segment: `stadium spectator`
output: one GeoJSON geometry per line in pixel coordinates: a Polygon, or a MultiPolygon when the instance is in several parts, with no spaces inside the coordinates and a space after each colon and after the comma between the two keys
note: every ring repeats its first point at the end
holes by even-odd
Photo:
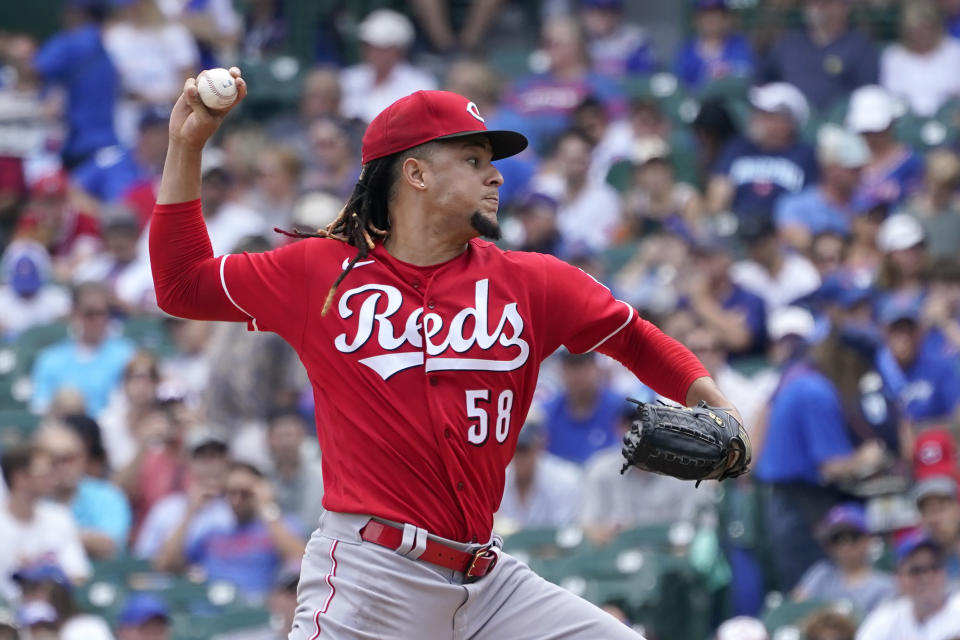
{"type": "Polygon", "coordinates": [[[134,355],[125,366],[120,388],[114,391],[107,406],[101,414],[99,421],[102,431],[110,468],[117,470],[127,466],[137,453],[138,435],[145,419],[153,409],[157,400],[157,389],[160,379],[156,358],[151,353],[141,350],[134,355]]]}
{"type": "Polygon", "coordinates": [[[178,22],[187,28],[196,42],[199,52],[198,69],[208,69],[225,66],[219,61],[234,59],[242,36],[241,18],[230,0],[191,0],[187,2],[167,2],[159,0],[156,2],[168,21],[178,22]]]}
{"type": "Polygon", "coordinates": [[[53,277],[58,280],[69,280],[75,266],[101,249],[101,238],[100,223],[92,203],[78,204],[76,198],[68,197],[68,178],[64,171],[45,172],[30,187],[30,198],[25,205],[24,212],[17,222],[15,236],[19,239],[31,239],[43,245],[50,254],[53,262],[53,277]]]}
{"type": "Polygon", "coordinates": [[[148,414],[143,417],[136,435],[137,447],[134,456],[127,465],[118,469],[114,475],[113,481],[124,490],[130,501],[134,515],[134,535],[135,537],[144,519],[155,504],[168,495],[182,490],[187,482],[187,463],[184,453],[184,432],[187,426],[176,408],[177,401],[165,400],[154,405],[148,414]]]}
{"type": "Polygon", "coordinates": [[[147,261],[141,259],[138,249],[138,240],[140,236],[140,226],[132,216],[125,213],[120,214],[105,221],[103,231],[104,247],[102,251],[77,265],[73,273],[74,282],[79,283],[93,281],[102,283],[109,287],[112,293],[111,306],[128,314],[155,309],[156,304],[152,278],[147,261]]]}
{"type": "Polygon", "coordinates": [[[697,160],[697,181],[698,185],[706,184],[714,166],[729,141],[737,135],[738,129],[725,100],[721,98],[711,98],[704,100],[701,104],[697,114],[690,126],[693,137],[697,160]]]}
{"type": "MultiPolygon", "coordinates": [[[[621,475],[623,457],[618,447],[609,447],[598,452],[588,460],[585,469],[577,519],[588,539],[595,544],[602,545],[608,544],[621,532],[630,528],[692,520],[699,500],[709,500],[709,491],[696,491],[692,484],[670,477],[647,472],[631,467],[621,475]]],[[[611,418],[619,441],[629,428],[634,416],[634,406],[621,403],[617,414],[611,418]]]]}
{"type": "Polygon", "coordinates": [[[905,292],[920,295],[926,289],[929,261],[926,246],[927,239],[922,226],[916,219],[906,214],[894,214],[886,219],[880,226],[877,232],[877,246],[883,253],[883,259],[876,273],[876,286],[887,292],[905,292]]]}
{"type": "Polygon", "coordinates": [[[340,122],[332,118],[317,118],[310,125],[306,133],[311,148],[305,160],[301,189],[305,191],[325,191],[336,195],[346,202],[360,174],[361,164],[356,145],[340,122]]]}
{"type": "Polygon", "coordinates": [[[589,180],[591,145],[589,139],[579,130],[568,130],[559,137],[552,162],[555,171],[542,173],[532,180],[532,190],[550,195],[558,201],[557,226],[563,241],[571,245],[581,244],[594,250],[604,249],[612,243],[621,223],[621,202],[616,192],[608,183],[589,180]]]}
{"type": "Polygon", "coordinates": [[[930,336],[926,347],[954,358],[960,351],[960,264],[955,257],[940,259],[931,266],[929,281],[923,314],[923,322],[930,327],[930,336]]]}
{"type": "Polygon", "coordinates": [[[622,77],[626,75],[639,75],[653,73],[657,67],[650,41],[644,29],[630,22],[625,13],[623,0],[580,0],[580,15],[585,33],[589,59],[594,72],[612,77],[622,77]]]}
{"type": "Polygon", "coordinates": [[[960,182],[960,158],[955,151],[947,149],[934,149],[926,155],[926,167],[923,186],[904,206],[904,210],[918,219],[923,226],[928,242],[926,249],[932,258],[953,256],[960,245],[960,208],[956,195],[960,182]]]}
{"type": "Polygon", "coordinates": [[[323,66],[313,68],[306,72],[303,78],[296,113],[287,113],[282,111],[271,118],[267,124],[267,132],[270,138],[280,144],[294,148],[305,161],[309,151],[309,145],[303,134],[315,120],[322,118],[340,119],[341,125],[349,135],[359,138],[362,133],[362,124],[356,120],[345,120],[341,114],[342,92],[339,73],[336,67],[323,66]]]}
{"type": "Polygon", "coordinates": [[[810,258],[820,275],[821,280],[825,280],[839,270],[845,265],[850,247],[849,240],[842,235],[834,232],[824,232],[814,236],[811,241],[810,258]]]}
{"type": "Polygon", "coordinates": [[[503,224],[504,238],[519,250],[532,251],[554,255],[561,255],[566,252],[563,239],[557,227],[557,215],[558,203],[556,199],[548,195],[534,192],[522,197],[512,209],[512,219],[515,224],[503,224]]]}
{"type": "Polygon", "coordinates": [[[657,137],[635,142],[630,160],[633,168],[633,186],[623,197],[624,205],[624,220],[630,239],[639,239],[663,229],[687,238],[696,237],[702,229],[703,201],[698,190],[691,184],[676,181],[668,146],[657,137]]]}
{"type": "Polygon", "coordinates": [[[614,120],[626,114],[626,106],[622,93],[610,78],[591,72],[583,30],[573,17],[552,17],[545,22],[541,31],[541,40],[549,61],[548,71],[518,78],[509,86],[504,99],[504,109],[513,117],[519,118],[513,123],[528,137],[532,150],[542,155],[550,146],[554,138],[568,128],[573,111],[588,96],[593,96],[602,103],[614,120]]]}
{"type": "Polygon", "coordinates": [[[727,0],[697,0],[695,7],[694,25],[696,33],[680,47],[674,61],[674,73],[687,87],[698,88],[725,77],[753,77],[755,64],[753,50],[745,37],[733,31],[735,20],[727,0]]]}
{"type": "Polygon", "coordinates": [[[396,100],[417,90],[431,90],[437,88],[436,80],[431,74],[406,62],[407,52],[414,40],[414,28],[407,17],[390,9],[377,9],[366,16],[359,26],[359,37],[363,45],[363,62],[344,69],[339,79],[343,90],[342,114],[349,118],[357,118],[365,122],[371,121],[377,114],[396,100]]]}
{"type": "Polygon", "coordinates": [[[77,527],[69,510],[60,505],[44,501],[43,497],[50,493],[52,486],[50,457],[39,448],[29,445],[5,447],[0,455],[0,466],[8,493],[6,503],[0,507],[0,571],[0,597],[13,602],[21,595],[10,577],[16,570],[35,564],[58,564],[73,582],[81,582],[90,576],[91,566],[83,547],[77,527]]]}
{"type": "Polygon", "coordinates": [[[322,511],[323,483],[320,454],[316,444],[305,439],[312,430],[299,412],[291,408],[276,411],[271,415],[267,428],[267,445],[269,450],[270,464],[264,474],[274,490],[276,502],[284,513],[291,514],[311,530],[316,526],[322,511]]]}
{"type": "Polygon", "coordinates": [[[768,313],[788,305],[793,301],[814,292],[821,283],[819,274],[813,264],[802,254],[786,248],[771,219],[759,218],[739,227],[738,233],[746,248],[746,259],[732,265],[729,272],[733,282],[763,299],[768,313]]]}
{"type": "Polygon", "coordinates": [[[503,535],[522,529],[552,527],[557,528],[573,524],[577,513],[581,487],[582,472],[577,466],[544,451],[545,435],[541,415],[527,419],[518,437],[516,451],[506,471],[504,495],[495,518],[497,532],[503,535]]]}
{"type": "Polygon", "coordinates": [[[53,611],[60,630],[56,640],[114,640],[109,627],[101,616],[81,612],[75,600],[71,582],[61,568],[53,563],[27,566],[13,574],[13,578],[20,588],[21,600],[24,604],[37,602],[50,606],[41,608],[47,618],[51,618],[50,607],[53,611]]]}
{"type": "Polygon", "coordinates": [[[615,430],[615,418],[621,412],[624,402],[621,396],[611,389],[593,352],[578,354],[563,352],[561,357],[563,389],[544,404],[544,408],[547,439],[546,448],[548,452],[561,458],[579,464],[584,463],[593,453],[618,444],[619,440],[615,430]]]}
{"type": "Polygon", "coordinates": [[[119,74],[105,48],[102,27],[111,3],[107,0],[92,0],[88,2],[72,2],[64,5],[63,20],[66,27],[44,42],[33,61],[34,67],[47,84],[63,86],[67,92],[66,118],[68,133],[61,152],[64,168],[70,169],[91,158],[97,151],[118,144],[114,123],[115,109],[121,87],[119,74]]]}
{"type": "Polygon", "coordinates": [[[410,3],[434,51],[441,53],[450,53],[459,50],[466,52],[474,52],[482,45],[482,41],[499,15],[504,0],[475,0],[465,3],[459,34],[455,33],[454,27],[451,23],[450,8],[448,3],[441,0],[415,0],[410,3]]]}
{"type": "Polygon", "coordinates": [[[805,97],[794,87],[782,82],[751,88],[749,97],[752,108],[747,136],[734,138],[728,143],[713,167],[707,190],[707,209],[712,212],[732,211],[739,219],[770,216],[781,195],[798,192],[819,179],[814,150],[799,139],[799,132],[808,119],[809,111],[805,97]]]}
{"type": "Polygon", "coordinates": [[[828,513],[819,533],[829,559],[819,561],[808,569],[793,592],[794,599],[800,601],[845,601],[853,605],[856,611],[867,614],[883,602],[896,596],[897,590],[892,576],[876,570],[871,566],[870,551],[871,538],[864,508],[856,503],[845,503],[833,507],[828,513]]]}
{"type": "Polygon", "coordinates": [[[183,396],[185,404],[203,412],[202,401],[203,391],[209,383],[210,363],[208,351],[209,341],[214,328],[208,323],[171,317],[165,319],[164,327],[168,332],[176,351],[163,358],[160,367],[162,379],[162,392],[174,396],[183,396]]]}
{"type": "Polygon", "coordinates": [[[136,556],[151,559],[157,570],[166,571],[182,568],[181,549],[194,544],[210,531],[228,526],[232,521],[232,515],[223,494],[229,460],[225,439],[215,431],[202,429],[191,433],[188,445],[189,455],[189,486],[166,496],[157,502],[149,512],[137,537],[133,550],[136,556]]]}
{"type": "Polygon", "coordinates": [[[224,151],[216,148],[209,148],[205,150],[202,162],[201,196],[205,220],[215,255],[223,255],[231,252],[246,237],[263,235],[267,230],[265,215],[244,202],[243,186],[238,184],[237,176],[227,164],[224,151]]]}
{"type": "Polygon", "coordinates": [[[10,339],[30,327],[52,323],[66,316],[70,309],[70,297],[65,288],[51,281],[51,264],[49,255],[43,246],[35,242],[23,240],[11,243],[0,259],[0,307],[4,310],[0,320],[0,334],[10,339]]]}
{"type": "Polygon", "coordinates": [[[713,237],[698,242],[693,248],[693,260],[685,265],[676,282],[682,297],[681,303],[692,310],[698,322],[715,330],[731,357],[762,354],[767,343],[766,310],[763,299],[740,286],[732,280],[731,269],[733,262],[730,238],[713,237]]]}
{"type": "Polygon", "coordinates": [[[930,537],[943,549],[944,561],[948,579],[953,587],[960,585],[960,495],[958,495],[958,483],[955,459],[950,475],[935,475],[924,478],[915,485],[912,494],[919,512],[923,527],[930,537]]]}
{"type": "Polygon", "coordinates": [[[779,588],[785,590],[794,588],[804,572],[823,556],[814,536],[817,527],[832,506],[839,501],[836,483],[870,476],[886,463],[886,447],[880,440],[897,442],[899,426],[888,402],[882,402],[883,412],[865,414],[861,394],[877,392],[873,387],[861,388],[860,383],[871,370],[874,354],[859,352],[864,341],[855,321],[862,314],[869,316],[869,299],[854,298],[855,303],[835,325],[828,337],[812,349],[810,357],[796,361],[787,368],[771,400],[763,450],[755,466],[755,478],[763,484],[764,516],[770,539],[776,540],[775,579],[779,588]]]}
{"type": "Polygon", "coordinates": [[[105,204],[126,203],[136,210],[138,222],[141,228],[145,225],[152,210],[143,206],[139,200],[146,193],[147,199],[154,197],[153,189],[162,169],[167,149],[167,124],[169,116],[169,107],[149,106],[139,113],[138,134],[135,145],[128,147],[116,145],[102,149],[75,169],[71,177],[75,187],[83,193],[98,211],[105,204]]]}
{"type": "Polygon", "coordinates": [[[78,285],[74,290],[71,317],[73,336],[44,349],[37,357],[32,373],[33,391],[30,406],[33,411],[41,413],[48,408],[55,393],[65,387],[72,387],[80,391],[86,403],[86,412],[97,416],[107,404],[111,392],[121,378],[123,369],[134,352],[134,345],[127,339],[111,336],[109,332],[110,292],[102,283],[89,282],[78,285]]]}
{"type": "Polygon", "coordinates": [[[905,538],[896,546],[897,576],[902,597],[878,607],[864,620],[857,633],[856,640],[902,640],[906,638],[919,638],[923,640],[946,639],[960,635],[960,593],[951,595],[947,592],[947,581],[943,561],[943,552],[940,546],[922,533],[914,533],[905,538]]]}
{"type": "Polygon", "coordinates": [[[849,19],[851,2],[847,0],[809,0],[803,4],[805,29],[792,31],[782,36],[761,59],[758,71],[758,80],[764,83],[780,81],[796,86],[817,110],[827,109],[855,89],[864,85],[876,83],[878,75],[878,52],[874,43],[863,33],[850,28],[849,19]]]}
{"type": "Polygon", "coordinates": [[[854,196],[859,184],[861,170],[869,162],[870,152],[863,138],[834,125],[825,125],[819,130],[817,138],[817,156],[821,172],[820,183],[808,187],[799,193],[786,195],[778,201],[775,212],[775,221],[781,237],[789,246],[803,252],[809,251],[814,235],[825,232],[833,232],[847,236],[851,233],[852,219],[859,213],[854,210],[854,196]]]}
{"type": "Polygon", "coordinates": [[[284,53],[289,35],[288,23],[284,11],[284,3],[278,0],[255,0],[247,4],[243,17],[244,27],[244,34],[241,51],[243,56],[254,59],[260,59],[284,53]]]}
{"type": "Polygon", "coordinates": [[[854,640],[857,627],[856,623],[851,616],[831,610],[821,610],[815,612],[804,619],[801,629],[805,640],[854,640]]]}
{"type": "Polygon", "coordinates": [[[293,210],[299,196],[303,167],[301,160],[291,148],[278,146],[272,146],[260,151],[256,163],[256,172],[253,187],[246,195],[245,204],[261,216],[268,227],[290,228],[293,217],[293,210]]]}
{"type": "Polygon", "coordinates": [[[893,127],[904,112],[904,106],[884,88],[874,85],[859,88],[851,94],[845,122],[848,128],[862,135],[870,150],[870,162],[864,167],[856,197],[858,210],[867,210],[879,205],[897,207],[922,186],[924,166],[923,158],[898,141],[893,127]]]}
{"type": "Polygon", "coordinates": [[[52,466],[53,488],[49,498],[70,510],[78,527],[81,540],[87,555],[93,558],[106,558],[115,556],[125,551],[131,524],[131,510],[125,495],[115,486],[106,481],[86,474],[86,451],[82,440],[74,430],[66,426],[53,424],[44,427],[35,435],[34,443],[49,455],[52,466]]]}
{"type": "Polygon", "coordinates": [[[271,487],[255,466],[234,461],[227,475],[225,494],[234,519],[229,528],[210,530],[189,546],[185,544],[182,537],[173,536],[163,550],[172,558],[176,541],[181,543],[176,561],[179,566],[198,565],[203,568],[208,580],[225,580],[234,584],[244,597],[255,600],[268,594],[283,565],[301,560],[304,548],[300,523],[283,513],[274,501],[271,487]]]}
{"type": "Polygon", "coordinates": [[[895,293],[882,301],[879,307],[879,321],[886,331],[886,350],[880,354],[880,369],[886,381],[898,395],[906,415],[917,429],[951,422],[957,418],[960,405],[960,376],[957,359],[926,347],[925,343],[930,339],[930,331],[921,324],[923,299],[912,292],[895,293]]]}
{"type": "Polygon", "coordinates": [[[169,108],[181,91],[184,79],[197,71],[200,58],[196,43],[187,27],[178,21],[169,21],[160,9],[156,0],[130,0],[113,4],[113,14],[103,33],[104,46],[119,74],[122,99],[117,108],[118,135],[124,146],[133,146],[138,138],[137,123],[145,107],[169,108]]]}
{"type": "Polygon", "coordinates": [[[883,53],[880,60],[880,84],[896,95],[906,100],[913,112],[922,117],[932,117],[945,101],[960,94],[960,80],[955,71],[960,62],[960,43],[944,31],[943,17],[933,0],[915,0],[904,5],[901,13],[900,26],[900,42],[889,46],[883,53]]]}
{"type": "Polygon", "coordinates": [[[135,593],[126,600],[123,607],[118,614],[116,624],[117,640],[171,640],[173,636],[171,628],[171,614],[168,606],[159,596],[149,593],[135,593]]]}

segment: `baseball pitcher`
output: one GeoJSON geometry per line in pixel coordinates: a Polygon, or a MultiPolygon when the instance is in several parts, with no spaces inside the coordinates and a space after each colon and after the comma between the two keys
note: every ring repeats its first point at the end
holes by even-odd
{"type": "MultiPolygon", "coordinates": [[[[595,350],[616,358],[660,394],[696,409],[642,412],[624,448],[630,464],[693,479],[721,478],[745,471],[750,448],[734,416],[714,407],[731,407],[697,359],[585,273],[548,255],[504,251],[480,237],[499,239],[498,190],[504,180],[492,161],[521,152],[528,142],[519,132],[487,130],[474,102],[445,91],[420,91],[396,101],[371,122],[362,141],[363,173],[337,220],[309,238],[267,253],[214,256],[200,209],[201,149],[230,110],[211,111],[199,100],[195,79],[188,79],[170,117],[170,143],[150,233],[150,254],[159,306],[172,315],[195,319],[246,322],[251,330],[277,332],[297,350],[313,385],[325,488],[324,513],[304,555],[292,640],[345,639],[447,640],[624,639],[639,636],[598,608],[535,575],[527,566],[501,551],[491,526],[504,489],[504,476],[532,398],[541,361],[563,345],[575,354],[595,350]]],[[[247,89],[238,69],[233,68],[241,101],[247,89]]]]}

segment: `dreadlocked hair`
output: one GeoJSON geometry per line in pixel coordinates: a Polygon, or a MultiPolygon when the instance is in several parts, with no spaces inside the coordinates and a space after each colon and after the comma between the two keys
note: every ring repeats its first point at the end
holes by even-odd
{"type": "Polygon", "coordinates": [[[358,248],[357,255],[353,257],[328,291],[321,312],[322,317],[329,310],[338,287],[357,262],[365,257],[375,246],[375,237],[383,238],[389,235],[388,203],[395,180],[394,174],[400,157],[410,155],[398,153],[371,161],[364,165],[359,178],[348,200],[335,219],[325,227],[314,232],[306,232],[298,230],[286,231],[275,227],[276,232],[295,238],[333,238],[358,248]]]}

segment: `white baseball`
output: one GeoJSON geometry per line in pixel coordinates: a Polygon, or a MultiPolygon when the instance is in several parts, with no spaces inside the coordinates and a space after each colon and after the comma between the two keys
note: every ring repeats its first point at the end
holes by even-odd
{"type": "Polygon", "coordinates": [[[237,86],[234,78],[226,68],[214,68],[202,72],[197,78],[197,89],[202,102],[209,108],[218,110],[230,107],[235,101],[237,97],[237,86]]]}

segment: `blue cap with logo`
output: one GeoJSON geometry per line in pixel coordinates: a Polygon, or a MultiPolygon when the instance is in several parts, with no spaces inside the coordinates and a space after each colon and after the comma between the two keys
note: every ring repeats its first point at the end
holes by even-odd
{"type": "Polygon", "coordinates": [[[924,301],[922,296],[911,293],[904,292],[890,295],[881,302],[879,310],[879,321],[884,325],[888,326],[902,320],[908,320],[916,322],[920,319],[924,301]]]}
{"type": "Polygon", "coordinates": [[[918,530],[909,534],[897,543],[895,549],[895,553],[897,564],[901,564],[919,549],[928,549],[934,553],[938,557],[942,555],[943,549],[928,533],[922,530],[918,530]]]}

